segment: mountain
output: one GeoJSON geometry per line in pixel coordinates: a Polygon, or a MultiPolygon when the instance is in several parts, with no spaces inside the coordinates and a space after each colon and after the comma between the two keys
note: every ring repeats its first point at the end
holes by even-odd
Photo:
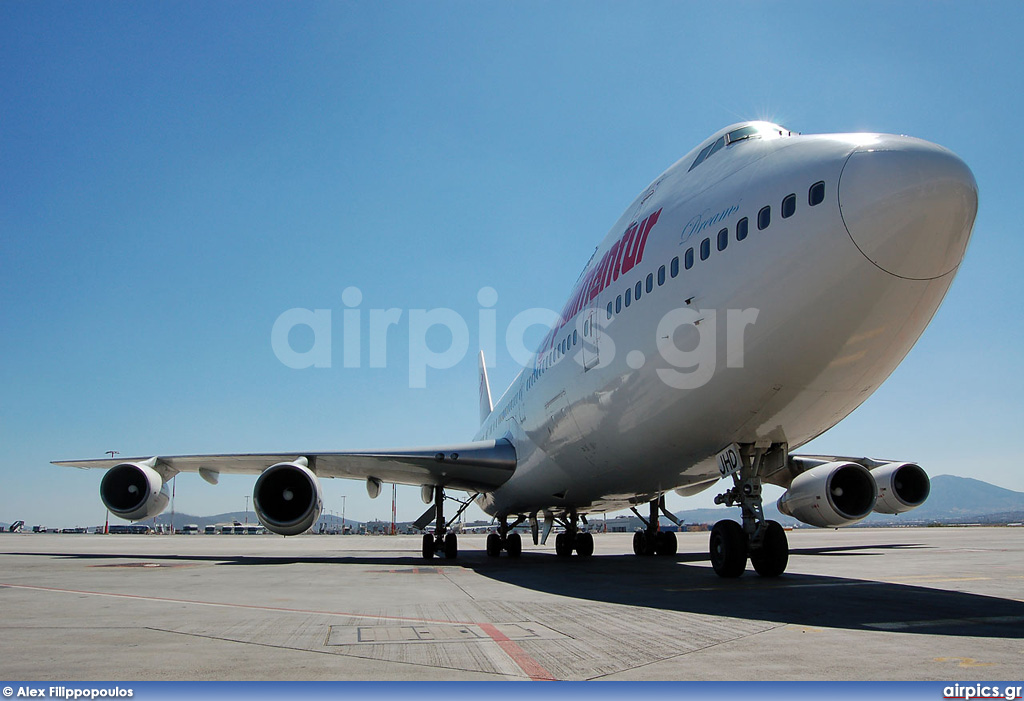
{"type": "MultiPolygon", "coordinates": [[[[1001,523],[1024,522],[1024,493],[1005,489],[979,480],[949,475],[939,475],[931,479],[931,490],[928,500],[921,507],[900,515],[893,515],[873,513],[863,521],[863,525],[873,525],[939,523],[1001,523]]],[[[724,517],[739,521],[739,509],[723,507],[676,512],[676,516],[688,523],[712,523],[724,517]]],[[[774,503],[764,505],[765,514],[768,519],[779,521],[785,526],[796,525],[800,522],[779,513],[774,503]]]]}

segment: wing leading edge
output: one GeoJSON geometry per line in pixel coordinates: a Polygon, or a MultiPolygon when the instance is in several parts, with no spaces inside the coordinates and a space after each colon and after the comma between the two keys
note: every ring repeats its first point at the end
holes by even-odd
{"type": "Polygon", "coordinates": [[[457,444],[384,451],[308,453],[301,452],[283,453],[169,456],[69,461],[53,461],[53,465],[83,468],[109,468],[125,463],[153,461],[152,465],[166,481],[178,473],[201,473],[206,480],[215,482],[218,474],[259,474],[276,463],[292,461],[299,457],[307,458],[310,469],[320,478],[375,479],[384,482],[419,486],[427,484],[468,491],[489,492],[504,484],[512,475],[516,466],[516,450],[508,440],[500,439],[457,444]]]}

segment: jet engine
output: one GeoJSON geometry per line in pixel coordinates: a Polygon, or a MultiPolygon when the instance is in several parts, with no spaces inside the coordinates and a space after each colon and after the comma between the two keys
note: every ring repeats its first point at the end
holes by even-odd
{"type": "Polygon", "coordinates": [[[877,500],[874,510],[879,513],[890,514],[897,514],[912,510],[924,503],[930,492],[930,481],[924,470],[915,463],[888,463],[870,471],[877,485],[877,500]]]}
{"type": "Polygon", "coordinates": [[[876,484],[868,469],[856,463],[839,461],[823,464],[806,471],[794,478],[789,488],[776,503],[779,511],[810,525],[821,527],[837,527],[853,524],[870,514],[876,503],[876,484]]]}
{"type": "Polygon", "coordinates": [[[261,523],[270,531],[285,536],[300,534],[311,528],[322,512],[322,492],[318,479],[309,467],[305,457],[292,462],[278,463],[264,470],[255,483],[253,499],[254,509],[261,523]]]}
{"type": "Polygon", "coordinates": [[[144,463],[129,463],[118,464],[106,472],[101,480],[100,489],[101,500],[110,512],[123,519],[134,521],[154,517],[163,512],[169,502],[170,491],[160,474],[152,467],[144,463]]]}

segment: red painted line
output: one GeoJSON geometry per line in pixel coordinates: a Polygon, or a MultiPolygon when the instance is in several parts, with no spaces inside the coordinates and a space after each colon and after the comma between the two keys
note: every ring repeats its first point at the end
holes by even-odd
{"type": "Polygon", "coordinates": [[[555,681],[554,676],[527,653],[514,641],[498,630],[493,624],[487,623],[476,624],[493,640],[498,644],[501,648],[526,675],[533,681],[555,681]]]}

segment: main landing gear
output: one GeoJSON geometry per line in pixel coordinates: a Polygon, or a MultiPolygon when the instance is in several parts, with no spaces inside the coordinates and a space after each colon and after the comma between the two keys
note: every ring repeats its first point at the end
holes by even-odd
{"type": "MultiPolygon", "coordinates": [[[[767,577],[776,577],[784,572],[788,563],[788,541],[783,527],[777,522],[765,519],[762,504],[762,469],[767,451],[748,444],[740,447],[741,466],[733,475],[734,485],[731,489],[715,498],[715,503],[729,506],[740,505],[742,512],[742,525],[732,520],[723,520],[716,523],[711,531],[709,548],[710,558],[713,568],[718,575],[725,578],[735,578],[743,574],[748,558],[758,574],[767,577]]],[[[786,451],[784,446],[772,446],[773,449],[786,451]]]]}
{"type": "Polygon", "coordinates": [[[592,533],[580,530],[577,521],[581,519],[586,526],[586,516],[578,515],[575,510],[571,510],[561,517],[554,517],[554,520],[564,527],[564,531],[555,535],[555,552],[558,557],[567,558],[572,556],[574,552],[580,557],[586,558],[592,556],[594,551],[594,538],[592,533]]]}
{"type": "Polygon", "coordinates": [[[664,495],[650,502],[649,518],[644,518],[635,507],[631,507],[632,512],[645,524],[645,530],[635,532],[633,538],[633,550],[635,555],[642,556],[654,555],[667,556],[674,556],[677,552],[677,542],[676,533],[669,531],[661,531],[659,527],[659,512],[663,513],[679,526],[679,521],[665,507],[664,495]]]}
{"type": "MultiPolygon", "coordinates": [[[[446,497],[443,487],[437,486],[434,490],[434,505],[421,519],[429,516],[433,512],[435,523],[434,533],[424,533],[422,541],[422,555],[426,560],[434,557],[435,553],[443,553],[447,559],[455,559],[458,554],[458,541],[456,533],[449,531],[449,527],[455,522],[474,500],[475,495],[464,501],[450,497],[446,497]],[[444,502],[446,498],[452,499],[461,505],[452,519],[446,522],[444,518],[444,502]]],[[[418,520],[417,525],[421,525],[418,520]]]]}
{"type": "Polygon", "coordinates": [[[511,531],[525,520],[523,516],[519,516],[513,524],[509,525],[507,516],[502,518],[499,527],[499,533],[491,533],[487,536],[486,545],[487,556],[498,557],[504,549],[510,558],[519,558],[522,551],[522,540],[520,534],[511,531]]]}

